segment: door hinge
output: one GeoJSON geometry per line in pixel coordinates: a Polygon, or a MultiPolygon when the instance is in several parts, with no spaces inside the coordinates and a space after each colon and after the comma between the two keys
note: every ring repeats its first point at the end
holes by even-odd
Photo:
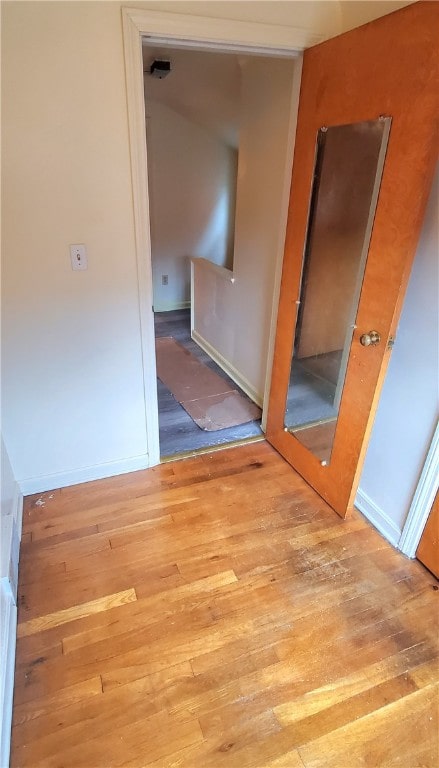
{"type": "Polygon", "coordinates": [[[396,340],[395,337],[391,336],[390,336],[387,343],[387,348],[388,350],[392,350],[394,346],[396,340]]]}

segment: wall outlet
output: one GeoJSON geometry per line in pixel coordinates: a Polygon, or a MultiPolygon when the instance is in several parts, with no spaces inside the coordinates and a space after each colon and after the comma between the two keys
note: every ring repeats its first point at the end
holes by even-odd
{"type": "Polygon", "coordinates": [[[168,276],[167,274],[163,274],[162,277],[162,285],[164,286],[168,285],[168,276]]]}
{"type": "Polygon", "coordinates": [[[72,270],[86,270],[88,266],[87,260],[87,256],[86,247],[84,244],[74,244],[69,246],[70,248],[70,254],[72,270]]]}

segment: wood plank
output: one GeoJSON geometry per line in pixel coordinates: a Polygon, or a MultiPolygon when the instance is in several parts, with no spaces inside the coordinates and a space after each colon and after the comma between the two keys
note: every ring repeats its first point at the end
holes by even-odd
{"type": "MultiPolygon", "coordinates": [[[[20,734],[19,754],[24,754],[28,744],[32,744],[32,754],[35,762],[39,759],[48,759],[60,750],[65,754],[70,748],[74,748],[84,740],[93,740],[97,737],[106,736],[112,728],[122,728],[136,721],[138,717],[147,719],[166,712],[161,705],[169,689],[175,686],[184,685],[192,678],[192,672],[189,664],[173,666],[161,673],[144,677],[101,694],[81,701],[73,702],[59,710],[53,710],[42,717],[28,721],[14,730],[20,734]]],[[[40,703],[41,698],[32,706],[32,711],[36,710],[40,703]]],[[[95,749],[97,759],[99,754],[99,749],[95,749]]]]}
{"type": "Polygon", "coordinates": [[[137,600],[137,596],[133,588],[125,591],[103,597],[56,612],[31,619],[18,625],[17,632],[17,637],[23,637],[43,631],[46,629],[58,626],[95,613],[106,611],[113,607],[137,600]]]}
{"type": "MultiPolygon", "coordinates": [[[[353,720],[375,711],[392,701],[408,695],[418,689],[409,676],[403,674],[396,678],[371,687],[366,691],[353,696],[349,696],[337,704],[334,704],[318,713],[318,716],[312,715],[300,719],[291,726],[280,727],[276,719],[271,720],[273,714],[271,710],[263,715],[255,714],[260,728],[265,718],[269,715],[268,722],[265,726],[264,740],[268,742],[271,736],[284,732],[289,732],[289,748],[296,748],[340,727],[353,720]]],[[[199,718],[200,725],[206,738],[217,733],[232,733],[237,723],[250,719],[253,713],[254,701],[243,701],[217,709],[213,712],[199,718]]],[[[256,712],[259,703],[256,698],[256,712]]]]}
{"type": "Polygon", "coordinates": [[[343,764],[348,754],[351,765],[389,766],[427,766],[432,768],[437,765],[438,751],[438,686],[428,686],[377,710],[300,748],[299,752],[306,768],[338,768],[343,764]]]}
{"type": "Polygon", "coordinates": [[[304,768],[304,764],[297,750],[289,750],[288,752],[272,760],[265,764],[265,768],[304,768]]]}
{"type": "MultiPolygon", "coordinates": [[[[54,562],[47,562],[43,559],[36,561],[32,558],[29,559],[22,557],[19,570],[19,585],[35,581],[40,581],[53,582],[58,577],[66,572],[66,566],[64,561],[54,562]]],[[[24,547],[22,551],[24,555],[27,549],[24,547]]]]}
{"type": "MultiPolygon", "coordinates": [[[[23,720],[14,727],[14,733],[20,746],[24,748],[36,742],[40,742],[40,748],[49,755],[59,742],[59,730],[65,734],[64,746],[74,745],[81,737],[85,722],[93,722],[100,719],[104,721],[113,717],[121,710],[127,710],[139,700],[148,702],[147,713],[152,714],[162,711],[162,703],[166,698],[170,689],[186,684],[193,677],[190,664],[186,663],[170,667],[161,672],[144,676],[125,684],[118,685],[98,696],[70,702],[59,711],[56,707],[42,715],[38,715],[41,705],[50,698],[43,696],[19,708],[20,715],[28,713],[32,716],[23,720]],[[33,716],[37,712],[38,720],[33,716]]],[[[65,689],[66,695],[77,687],[70,686],[65,689]]]]}
{"type": "MultiPolygon", "coordinates": [[[[82,768],[117,766],[126,764],[129,760],[138,757],[139,748],[142,754],[147,754],[149,759],[163,758],[174,751],[204,740],[197,720],[180,723],[177,730],[167,712],[150,713],[150,704],[148,700],[140,699],[128,709],[117,709],[111,717],[94,719],[87,727],[81,726],[82,740],[78,741],[72,737],[67,740],[65,732],[56,735],[48,755],[47,744],[43,738],[33,743],[32,750],[32,766],[40,768],[57,767],[61,764],[66,767],[84,766],[82,768]],[[106,745],[105,754],[102,749],[103,738],[106,745]]],[[[26,749],[18,751],[26,757],[26,749]]]]}
{"type": "MultiPolygon", "coordinates": [[[[411,666],[419,659],[423,658],[424,649],[419,646],[414,646],[392,656],[369,665],[345,677],[341,677],[319,688],[314,689],[297,698],[274,707],[274,712],[281,725],[287,725],[304,720],[342,703],[346,700],[351,701],[354,697],[362,695],[374,688],[397,678],[406,676],[407,665],[411,666]]],[[[413,689],[417,688],[416,678],[414,672],[410,677],[413,689]]]]}
{"type": "MultiPolygon", "coordinates": [[[[238,580],[232,570],[182,585],[160,593],[149,598],[142,599],[138,593],[136,603],[138,622],[132,612],[129,617],[129,631],[132,632],[146,625],[145,613],[152,623],[160,618],[164,619],[166,615],[172,615],[187,598],[193,596],[197,598],[205,593],[208,595],[207,599],[211,600],[214,592],[221,587],[234,583],[238,580]]],[[[75,635],[71,635],[63,639],[63,650],[65,654],[108,638],[109,629],[106,625],[99,629],[95,628],[75,635]]],[[[111,636],[113,639],[116,635],[126,633],[127,625],[127,617],[125,612],[119,619],[115,628],[114,621],[111,626],[111,636]]]]}
{"type": "MultiPolygon", "coordinates": [[[[16,726],[52,713],[55,709],[58,714],[60,709],[79,702],[83,703],[87,699],[91,696],[102,695],[102,679],[98,676],[64,688],[59,691],[54,695],[49,695],[39,698],[36,706],[31,710],[27,705],[19,704],[14,708],[14,714],[13,725],[16,726]]],[[[38,733],[38,724],[36,733],[38,733]]]]}
{"type": "MultiPolygon", "coordinates": [[[[20,620],[24,621],[42,614],[60,610],[67,608],[74,602],[88,602],[111,593],[121,592],[127,589],[134,588],[140,584],[142,588],[142,596],[155,594],[183,583],[182,578],[175,563],[153,568],[148,568],[148,563],[145,558],[143,561],[134,563],[123,568],[110,570],[103,573],[88,574],[77,571],[68,571],[59,575],[55,583],[45,580],[38,580],[30,584],[20,585],[19,589],[20,609],[20,620]]],[[[61,637],[58,633],[54,632],[53,637],[61,637]]],[[[52,629],[46,628],[45,633],[49,633],[52,629]]],[[[81,625],[86,621],[81,617],[81,625]]]]}

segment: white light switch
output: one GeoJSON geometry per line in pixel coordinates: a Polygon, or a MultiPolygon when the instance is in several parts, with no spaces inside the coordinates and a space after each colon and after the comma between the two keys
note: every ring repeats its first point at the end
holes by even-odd
{"type": "Polygon", "coordinates": [[[86,248],[84,244],[76,244],[68,246],[70,247],[71,266],[73,270],[86,270],[88,266],[87,261],[87,255],[86,248]]]}

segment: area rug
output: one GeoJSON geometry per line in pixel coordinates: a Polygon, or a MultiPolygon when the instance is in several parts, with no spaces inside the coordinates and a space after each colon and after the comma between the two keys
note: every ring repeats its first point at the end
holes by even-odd
{"type": "Polygon", "coordinates": [[[215,431],[243,424],[261,418],[261,409],[231,387],[227,382],[178,343],[171,337],[156,338],[157,375],[163,383],[200,428],[207,431],[215,431]]]}

